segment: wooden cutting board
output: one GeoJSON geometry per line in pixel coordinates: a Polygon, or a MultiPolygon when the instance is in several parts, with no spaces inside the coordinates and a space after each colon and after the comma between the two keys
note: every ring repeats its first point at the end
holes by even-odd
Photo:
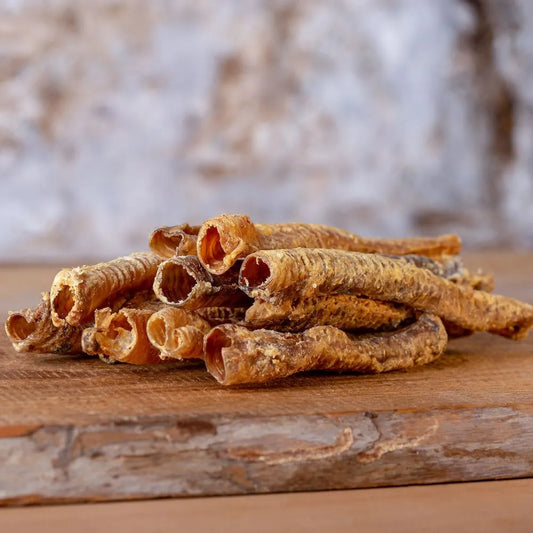
{"type": "MultiPolygon", "coordinates": [[[[430,483],[533,476],[533,337],[517,343],[485,334],[452,341],[445,356],[429,366],[376,376],[340,375],[315,372],[292,377],[269,386],[222,388],[197,364],[179,364],[154,367],[110,366],[91,358],[15,354],[3,331],[0,335],[0,504],[149,498],[171,496],[256,493],[430,483]]],[[[533,302],[533,253],[484,253],[467,256],[469,266],[479,266],[496,274],[498,292],[533,302]]],[[[43,267],[0,267],[0,312],[5,319],[7,310],[37,304],[39,291],[47,289],[57,268],[43,267]]]]}

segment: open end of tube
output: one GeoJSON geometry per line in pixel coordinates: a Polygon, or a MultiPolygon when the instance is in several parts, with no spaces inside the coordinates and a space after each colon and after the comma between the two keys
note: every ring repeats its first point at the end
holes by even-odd
{"type": "Polygon", "coordinates": [[[224,332],[222,328],[213,328],[206,338],[205,343],[205,363],[210,373],[221,383],[223,383],[226,377],[226,371],[222,354],[222,349],[231,346],[231,340],[224,332]]]}
{"type": "Polygon", "coordinates": [[[165,345],[166,335],[166,324],[164,318],[155,315],[148,320],[147,328],[147,332],[151,343],[158,348],[162,350],[165,345]]]}
{"type": "Polygon", "coordinates": [[[214,226],[207,227],[207,229],[200,242],[199,251],[202,261],[207,265],[215,270],[223,265],[223,261],[226,255],[226,253],[222,247],[220,239],[220,235],[218,229],[214,226]]]}
{"type": "Polygon", "coordinates": [[[129,322],[126,317],[119,313],[115,317],[111,322],[107,331],[106,336],[110,339],[115,340],[120,339],[124,340],[127,339],[131,339],[132,326],[129,322]]]}
{"type": "Polygon", "coordinates": [[[171,257],[175,254],[178,247],[183,239],[183,235],[179,235],[167,233],[162,233],[160,237],[160,243],[165,252],[165,256],[171,257]]]}
{"type": "Polygon", "coordinates": [[[9,316],[6,322],[6,328],[10,336],[17,341],[22,341],[28,338],[36,329],[36,323],[32,322],[28,322],[22,315],[18,314],[14,314],[9,316]]]}
{"type": "Polygon", "coordinates": [[[67,285],[63,285],[54,298],[52,303],[52,307],[55,312],[60,319],[65,319],[73,308],[75,303],[73,294],[71,288],[67,285]]]}
{"type": "Polygon", "coordinates": [[[251,256],[245,260],[242,266],[240,274],[240,283],[246,287],[255,288],[260,288],[267,282],[271,275],[270,267],[265,261],[258,257],[251,256]]]}
{"type": "Polygon", "coordinates": [[[189,295],[197,283],[197,280],[187,272],[183,266],[175,263],[169,262],[163,266],[160,288],[167,301],[173,303],[180,303],[187,299],[189,295]]]}

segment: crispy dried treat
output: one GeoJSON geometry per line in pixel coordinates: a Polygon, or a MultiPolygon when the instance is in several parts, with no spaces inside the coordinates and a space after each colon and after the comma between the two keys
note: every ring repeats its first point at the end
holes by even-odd
{"type": "Polygon", "coordinates": [[[25,309],[9,314],[5,324],[5,330],[17,352],[32,352],[66,354],[77,354],[82,353],[81,342],[82,328],[69,325],[69,324],[59,327],[54,326],[51,319],[50,298],[49,293],[43,293],[41,302],[37,307],[25,309]]]}
{"type": "Polygon", "coordinates": [[[176,255],[196,255],[197,237],[200,226],[191,226],[188,224],[173,226],[166,226],[155,229],[150,236],[149,243],[150,249],[160,257],[165,259],[170,258],[176,255]]]}
{"type": "Polygon", "coordinates": [[[153,364],[161,362],[158,349],[150,343],[146,331],[147,322],[155,311],[147,309],[124,308],[114,314],[109,308],[95,310],[95,327],[87,328],[83,335],[82,343],[83,350],[90,355],[98,355],[108,362],[124,362],[132,364],[153,364]]]}
{"type": "Polygon", "coordinates": [[[302,297],[317,293],[321,294],[349,292],[384,301],[392,301],[437,314],[443,319],[457,326],[474,331],[486,331],[515,339],[524,338],[533,324],[533,306],[505,296],[495,295],[466,286],[459,285],[438,276],[423,268],[419,268],[403,261],[375,254],[316,249],[301,249],[290,250],[273,250],[258,252],[247,257],[242,266],[240,276],[240,286],[252,296],[265,299],[275,292],[286,290],[290,294],[297,294],[302,297]]]}
{"type": "Polygon", "coordinates": [[[246,311],[245,320],[245,326],[253,328],[272,328],[282,331],[298,331],[319,325],[330,325],[347,330],[387,330],[396,328],[406,319],[413,316],[413,310],[397,304],[378,301],[347,294],[336,294],[334,295],[317,295],[301,298],[282,295],[278,298],[272,298],[268,300],[256,299],[251,307],[246,311]]]}
{"type": "Polygon", "coordinates": [[[230,270],[223,276],[213,276],[204,269],[196,256],[184,256],[169,259],[160,264],[153,285],[154,294],[164,303],[192,310],[207,307],[223,306],[228,307],[240,307],[251,304],[249,297],[241,291],[237,283],[238,273],[230,270]]]}
{"type": "Polygon", "coordinates": [[[348,334],[332,326],[317,326],[301,333],[282,333],[267,329],[251,331],[237,325],[225,325],[214,328],[206,337],[204,345],[205,360],[208,371],[223,385],[231,385],[243,383],[259,383],[308,370],[354,371],[365,373],[377,373],[425,364],[434,360],[444,352],[448,337],[439,317],[424,313],[416,322],[402,329],[392,332],[358,335],[348,334]]]}
{"type": "Polygon", "coordinates": [[[137,253],[129,256],[121,257],[106,263],[61,270],[55,277],[51,290],[52,321],[57,327],[67,323],[73,325],[83,325],[92,322],[95,310],[108,305],[122,294],[146,289],[151,286],[161,259],[152,253],[137,253]]]}
{"type": "Polygon", "coordinates": [[[247,308],[241,307],[237,307],[233,308],[229,307],[207,307],[194,310],[198,315],[208,321],[213,326],[226,323],[237,324],[243,323],[247,308]]]}
{"type": "Polygon", "coordinates": [[[197,358],[203,359],[203,342],[204,336],[211,328],[210,323],[203,319],[194,312],[172,307],[166,307],[151,316],[147,323],[147,332],[149,340],[160,352],[159,357],[163,359],[170,358],[174,359],[197,358]]]}
{"type": "Polygon", "coordinates": [[[247,215],[221,215],[204,222],[198,234],[197,254],[205,268],[211,273],[220,274],[229,269],[238,259],[258,250],[280,249],[301,247],[339,249],[372,253],[405,254],[415,254],[438,258],[444,255],[456,255],[460,250],[461,243],[458,235],[445,235],[434,238],[412,238],[399,240],[364,238],[339,229],[323,225],[296,223],[264,225],[253,223],[247,215]]]}

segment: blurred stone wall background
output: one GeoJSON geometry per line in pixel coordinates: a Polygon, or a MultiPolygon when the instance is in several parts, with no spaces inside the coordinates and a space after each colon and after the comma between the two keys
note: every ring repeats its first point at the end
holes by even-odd
{"type": "Polygon", "coordinates": [[[533,246],[533,2],[524,0],[214,0],[0,0],[0,261],[106,258],[146,248],[147,234],[158,225],[200,221],[221,212],[248,212],[257,222],[308,221],[338,225],[365,235],[397,236],[458,231],[468,246],[533,246]]]}

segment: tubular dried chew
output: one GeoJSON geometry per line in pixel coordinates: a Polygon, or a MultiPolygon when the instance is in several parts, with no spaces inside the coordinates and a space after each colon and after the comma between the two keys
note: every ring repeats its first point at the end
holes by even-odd
{"type": "Polygon", "coordinates": [[[436,314],[448,322],[472,331],[485,331],[516,339],[524,338],[533,324],[533,306],[508,297],[492,294],[453,283],[434,274],[423,268],[419,268],[401,260],[393,259],[376,254],[367,254],[335,250],[307,249],[275,250],[257,252],[247,257],[242,266],[240,276],[240,286],[253,297],[265,298],[274,293],[285,290],[303,297],[316,293],[339,293],[346,292],[365,295],[370,298],[400,303],[436,314]]]}
{"type": "Polygon", "coordinates": [[[150,236],[149,243],[149,248],[161,258],[170,258],[176,255],[196,255],[197,237],[200,226],[191,226],[188,224],[173,226],[166,226],[155,229],[150,236]]]}
{"type": "Polygon", "coordinates": [[[154,253],[138,253],[118,258],[106,263],[61,270],[55,277],[51,290],[52,321],[57,327],[67,323],[73,325],[83,325],[92,322],[94,311],[98,308],[104,307],[122,293],[136,291],[149,288],[152,284],[159,264],[161,260],[154,253]]]}
{"type": "Polygon", "coordinates": [[[412,238],[400,240],[364,238],[330,226],[299,223],[275,224],[270,225],[254,224],[247,215],[221,215],[206,221],[199,229],[197,244],[197,254],[204,267],[211,273],[220,274],[229,269],[238,258],[242,258],[258,250],[293,248],[299,247],[339,249],[372,253],[382,253],[403,255],[408,254],[424,255],[437,258],[443,255],[456,255],[460,250],[461,243],[458,235],[445,235],[434,238],[412,238]]]}
{"type": "Polygon", "coordinates": [[[151,316],[147,323],[147,334],[150,341],[160,352],[159,356],[162,360],[169,358],[175,359],[194,358],[203,359],[203,342],[204,336],[211,328],[211,324],[194,312],[172,307],[166,307],[151,316]]]}
{"type": "Polygon", "coordinates": [[[5,324],[5,330],[17,352],[32,352],[66,354],[77,354],[82,353],[81,342],[82,328],[68,325],[57,327],[52,323],[51,316],[49,293],[43,293],[41,302],[36,308],[30,308],[9,314],[5,324]]]}
{"type": "Polygon", "coordinates": [[[151,344],[146,333],[146,326],[149,318],[153,315],[154,311],[149,309],[124,308],[114,313],[110,308],[98,309],[95,313],[95,326],[86,330],[83,335],[82,342],[83,350],[90,355],[98,355],[102,358],[112,362],[122,362],[139,365],[146,364],[153,364],[161,362],[158,349],[151,344]]]}
{"type": "Polygon", "coordinates": [[[214,328],[206,337],[204,347],[206,365],[209,372],[223,385],[233,385],[243,383],[259,383],[288,376],[297,372],[313,370],[355,371],[365,373],[376,373],[407,368],[428,363],[440,356],[446,348],[447,338],[446,332],[439,318],[429,314],[424,314],[410,326],[395,331],[362,335],[349,334],[332,326],[317,326],[300,333],[283,333],[266,329],[251,331],[241,326],[225,325],[214,328]]]}
{"type": "Polygon", "coordinates": [[[238,274],[229,272],[222,276],[215,277],[205,270],[196,256],[173,257],[160,264],[154,280],[153,289],[157,297],[164,303],[192,310],[207,307],[223,306],[228,307],[239,307],[250,303],[249,297],[241,291],[237,283],[238,274]]]}
{"type": "Polygon", "coordinates": [[[245,326],[253,328],[274,328],[281,331],[297,331],[319,325],[331,325],[341,329],[350,330],[385,330],[397,328],[404,320],[413,316],[413,310],[397,304],[379,301],[348,294],[335,294],[333,295],[312,295],[308,297],[302,298],[283,295],[279,298],[271,298],[267,300],[256,299],[251,307],[246,311],[245,320],[245,326]]]}

